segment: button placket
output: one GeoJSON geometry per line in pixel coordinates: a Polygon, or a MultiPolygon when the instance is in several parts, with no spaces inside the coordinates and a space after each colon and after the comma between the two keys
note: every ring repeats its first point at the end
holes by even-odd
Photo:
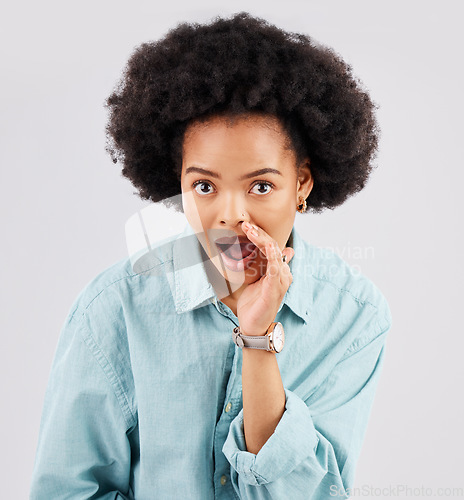
{"type": "MultiPolygon", "coordinates": [[[[226,388],[226,392],[223,405],[223,410],[216,425],[216,429],[214,437],[214,458],[215,462],[214,483],[215,493],[217,496],[224,495],[226,490],[230,490],[232,495],[232,485],[228,471],[230,469],[230,465],[222,451],[222,447],[229,431],[230,427],[230,423],[236,416],[240,407],[241,397],[241,351],[233,342],[230,335],[230,353],[233,354],[229,378],[226,388]]],[[[219,313],[230,321],[221,321],[221,330],[231,329],[235,326],[237,321],[235,317],[226,307],[221,307],[221,303],[213,299],[212,302],[219,313]]]]}

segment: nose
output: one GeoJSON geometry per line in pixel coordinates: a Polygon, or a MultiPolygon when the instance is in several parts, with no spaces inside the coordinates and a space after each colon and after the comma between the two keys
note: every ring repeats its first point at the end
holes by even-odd
{"type": "Polygon", "coordinates": [[[235,227],[238,224],[244,221],[248,220],[246,214],[247,213],[243,203],[236,199],[229,198],[225,200],[221,208],[219,216],[220,225],[224,227],[227,226],[235,227]]]}

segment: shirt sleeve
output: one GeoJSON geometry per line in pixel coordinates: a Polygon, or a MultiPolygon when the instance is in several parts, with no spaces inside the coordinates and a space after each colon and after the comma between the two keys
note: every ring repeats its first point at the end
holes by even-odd
{"type": "Polygon", "coordinates": [[[127,432],[134,423],[134,418],[129,412],[114,369],[87,329],[75,319],[65,322],[57,346],[46,390],[30,491],[30,500],[89,499],[133,499],[129,485],[131,458],[131,448],[127,432]]]}
{"type": "Polygon", "coordinates": [[[231,481],[236,492],[241,498],[254,499],[275,499],[288,498],[306,500],[326,500],[330,498],[349,498],[349,491],[353,485],[355,469],[360,453],[375,393],[384,360],[386,335],[391,326],[391,318],[380,324],[377,333],[364,342],[358,341],[348,349],[328,376],[308,399],[304,400],[295,392],[285,388],[286,401],[284,413],[274,432],[256,455],[246,451],[243,424],[243,408],[232,422],[222,450],[231,465],[231,481]]]}

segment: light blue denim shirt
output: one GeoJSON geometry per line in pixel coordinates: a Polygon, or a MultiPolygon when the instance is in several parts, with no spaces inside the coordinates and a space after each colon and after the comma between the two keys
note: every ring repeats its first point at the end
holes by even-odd
{"type": "Polygon", "coordinates": [[[183,232],[169,239],[135,263],[128,257],[107,268],[86,285],[73,304],[61,330],[46,390],[30,494],[32,500],[76,499],[199,500],[215,499],[309,499],[348,498],[344,491],[353,487],[354,476],[384,358],[386,336],[391,326],[391,313],[385,297],[369,279],[352,268],[336,254],[306,242],[293,227],[289,243],[296,252],[289,265],[294,278],[275,317],[285,328],[285,347],[276,355],[286,395],[285,411],[273,434],[256,455],[247,451],[243,431],[242,385],[241,380],[242,350],[232,342],[232,329],[239,324],[236,315],[219,300],[205,272],[203,251],[189,223],[183,232]]]}

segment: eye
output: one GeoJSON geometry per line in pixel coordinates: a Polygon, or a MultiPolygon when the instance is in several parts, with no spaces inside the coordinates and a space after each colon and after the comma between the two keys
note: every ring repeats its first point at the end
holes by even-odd
{"type": "Polygon", "coordinates": [[[209,194],[209,193],[202,190],[202,192],[199,192],[196,188],[196,186],[201,185],[211,186],[211,185],[208,181],[200,180],[193,183],[192,187],[196,190],[197,193],[201,195],[202,194],[209,194]]]}
{"type": "MultiPolygon", "coordinates": [[[[211,193],[211,191],[207,191],[207,187],[212,187],[212,185],[209,181],[203,180],[198,180],[192,184],[192,188],[200,195],[207,195],[211,193]],[[202,186],[199,191],[196,186],[198,186],[202,186]]],[[[266,186],[271,188],[265,192],[259,190],[258,194],[263,195],[269,194],[273,187],[274,188],[273,184],[267,181],[257,181],[253,186],[253,188],[257,186],[266,186]]]]}
{"type": "MultiPolygon", "coordinates": [[[[258,186],[266,186],[272,189],[274,187],[272,183],[265,181],[259,181],[255,183],[253,187],[258,186]]],[[[269,190],[266,192],[264,192],[260,191],[259,194],[263,194],[264,195],[269,193],[271,191],[269,190]]]]}

